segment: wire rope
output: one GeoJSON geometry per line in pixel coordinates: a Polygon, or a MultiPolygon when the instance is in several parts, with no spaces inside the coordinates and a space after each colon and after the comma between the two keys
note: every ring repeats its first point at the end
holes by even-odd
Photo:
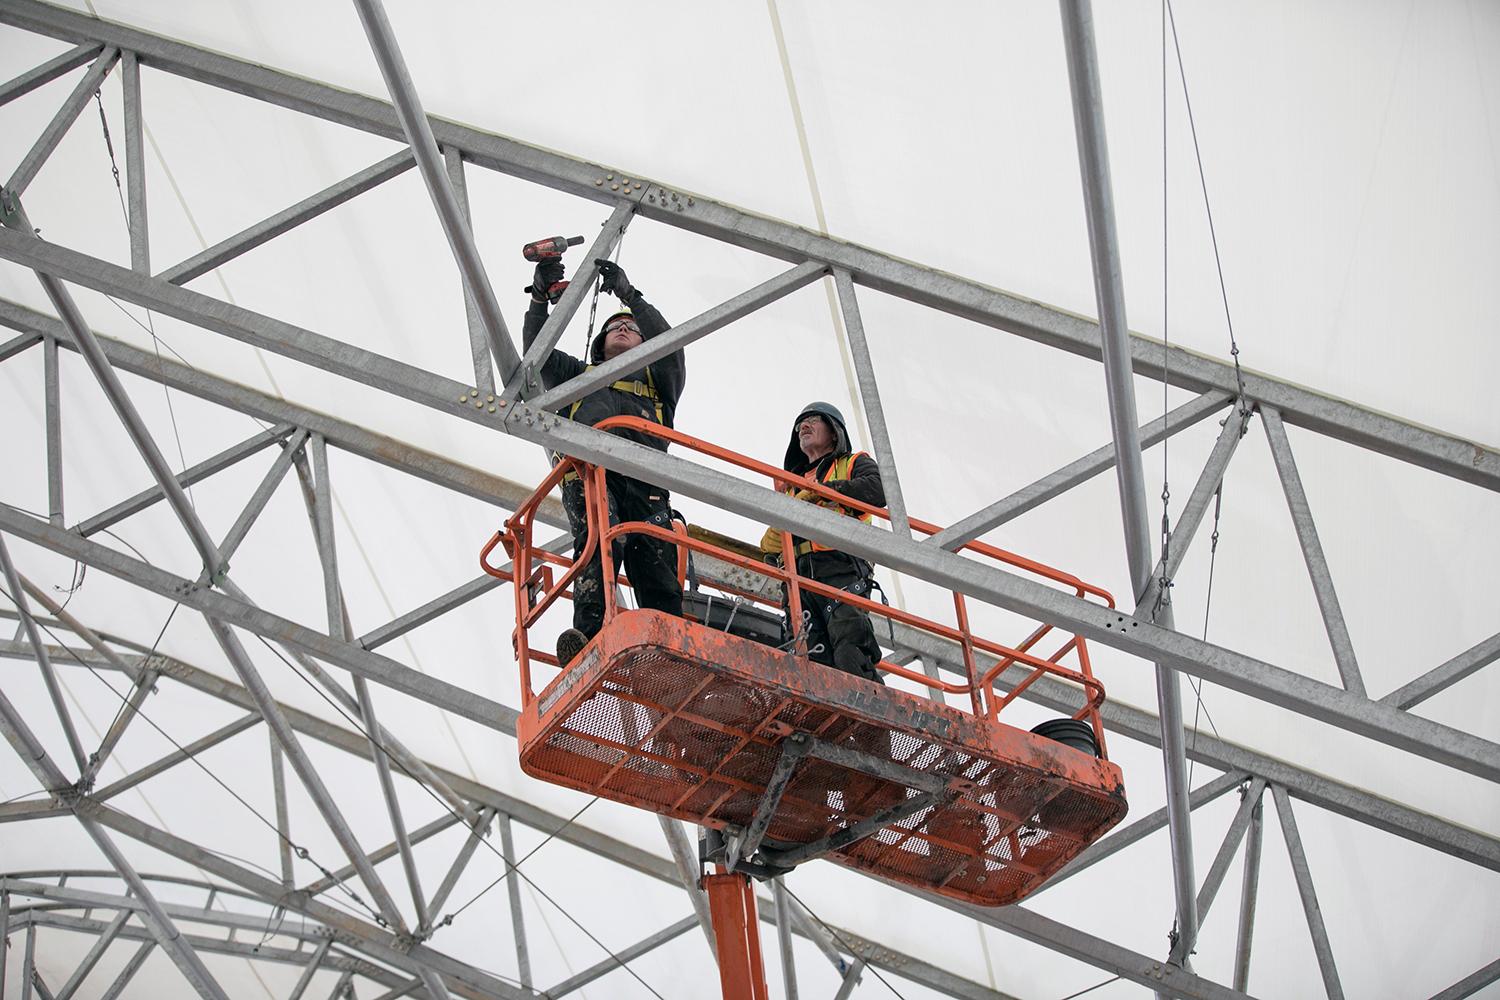
{"type": "MultiPolygon", "coordinates": [[[[566,828],[597,800],[596,796],[528,853],[522,860],[511,864],[493,844],[481,837],[479,841],[506,866],[507,871],[459,909],[431,922],[433,929],[450,924],[452,919],[513,872],[552,906],[658,1000],[664,1000],[659,993],[611,949],[586,927],[565,907],[543,889],[526,873],[520,870],[521,865],[566,828]]],[[[415,782],[450,815],[462,817],[442,797],[408,770],[403,763],[388,751],[381,740],[374,739],[364,726],[310,679],[288,658],[263,637],[257,636],[258,640],[311,689],[370,742],[373,748],[415,782]]]]}
{"type": "MultiPolygon", "coordinates": [[[[135,713],[172,745],[184,760],[191,762],[287,844],[301,859],[309,862],[327,878],[333,879],[333,873],[314,858],[307,849],[282,833],[278,826],[269,820],[198,758],[196,753],[191,753],[159,725],[142,708],[136,708],[135,713]]],[[[67,655],[81,665],[122,702],[128,705],[128,696],[118,690],[91,664],[60,638],[45,621],[32,616],[35,623],[44,630],[67,655]]],[[[343,884],[341,880],[334,880],[337,885],[384,927],[386,921],[359,897],[358,893],[343,884]]],[[[0,592],[20,609],[17,597],[0,584],[0,592]]],[[[269,871],[258,865],[253,865],[263,871],[269,871]]]]}
{"type": "MultiPolygon", "coordinates": [[[[826,922],[787,885],[783,878],[782,885],[786,892],[814,918],[820,926],[826,930],[851,956],[859,957],[858,952],[837,930],[826,922]]],[[[904,995],[882,975],[878,968],[866,961],[865,967],[900,1000],[905,1000],[904,995]]]]}

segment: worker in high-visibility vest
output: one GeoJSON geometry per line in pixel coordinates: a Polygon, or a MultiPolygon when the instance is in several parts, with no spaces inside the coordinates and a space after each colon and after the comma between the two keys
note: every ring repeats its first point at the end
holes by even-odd
{"type": "MultiPolygon", "coordinates": [[[[613,261],[597,261],[603,290],[618,297],[621,307],[607,317],[591,341],[588,363],[554,348],[540,367],[541,384],[549,389],[668,330],[670,326],[613,261]]],[[[591,426],[607,418],[622,415],[641,417],[671,428],[685,380],[685,354],[679,349],[560,409],[559,414],[591,426]]],[[[615,566],[623,566],[633,588],[637,605],[681,616],[682,590],[677,574],[677,547],[670,542],[633,533],[614,546],[615,566]]],[[[597,553],[573,581],[573,627],[560,634],[556,647],[560,663],[568,664],[603,626],[604,598],[601,562],[597,553]]],[[[670,528],[670,497],[666,489],[610,471],[606,476],[611,524],[639,520],[670,528]]],[[[548,317],[547,290],[564,279],[565,270],[560,258],[539,262],[523,327],[523,346],[529,348],[548,317]]],[[[570,522],[576,559],[587,542],[589,531],[583,483],[571,472],[562,485],[562,500],[570,522]]],[[[665,439],[619,428],[611,433],[663,451],[668,448],[665,439]]]]}
{"type": "MultiPolygon", "coordinates": [[[[794,422],[782,468],[856,500],[879,508],[886,501],[877,463],[866,453],[853,451],[841,412],[826,402],[813,402],[804,407],[794,422]]],[[[883,683],[875,665],[882,657],[868,613],[848,604],[803,590],[799,591],[809,659],[861,677],[883,683]]],[[[869,597],[873,583],[872,566],[865,560],[796,536],[792,537],[798,574],[862,597],[869,597]]],[[[871,515],[861,515],[807,488],[788,489],[796,498],[824,506],[868,522],[871,515]]],[[[770,527],[762,538],[761,549],[773,562],[781,557],[783,531],[770,527]]]]}

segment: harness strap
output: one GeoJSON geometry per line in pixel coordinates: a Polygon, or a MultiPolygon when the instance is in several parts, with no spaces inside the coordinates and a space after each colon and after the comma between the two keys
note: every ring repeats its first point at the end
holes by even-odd
{"type": "MultiPolygon", "coordinates": [[[[657,423],[666,427],[663,405],[655,386],[651,366],[645,368],[646,381],[634,380],[620,380],[610,384],[610,388],[652,400],[657,423]]],[[[568,419],[573,419],[583,400],[573,401],[567,412],[568,419]]],[[[577,473],[571,471],[565,474],[562,481],[566,482],[578,479],[577,473]]],[[[590,364],[585,367],[586,372],[596,366],[590,364]]],[[[554,454],[555,461],[561,459],[554,454]]]]}

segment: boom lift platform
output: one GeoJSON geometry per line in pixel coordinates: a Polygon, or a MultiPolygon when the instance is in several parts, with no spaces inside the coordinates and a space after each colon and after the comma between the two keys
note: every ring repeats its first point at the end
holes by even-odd
{"type": "MultiPolygon", "coordinates": [[[[1082,637],[1069,634],[1049,656],[1035,652],[1054,627],[1042,623],[1014,647],[972,635],[965,596],[953,593],[956,625],[943,625],[797,575],[788,532],[783,534],[782,566],[771,565],[684,530],[640,522],[609,524],[605,469],[565,457],[482,550],[484,571],[514,583],[517,623],[513,637],[521,681],[522,712],[517,726],[521,766],[534,777],[703,826],[708,830],[706,859],[725,871],[771,878],[817,857],[982,907],[1013,903],[1037,887],[1122,818],[1127,808],[1120,769],[1107,759],[1098,708],[1104,698],[1082,637]],[[793,623],[801,621],[799,590],[824,595],[954,644],[962,651],[966,682],[940,680],[887,661],[877,669],[935,691],[966,698],[968,711],[811,662],[796,635],[782,643],[771,627],[783,609],[747,589],[713,600],[688,592],[684,618],[621,607],[613,586],[605,586],[604,627],[574,660],[536,691],[533,665],[560,667],[555,656],[531,646],[530,631],[562,597],[584,564],[598,551],[605,581],[616,580],[617,546],[631,532],[662,537],[677,544],[682,578],[690,551],[710,556],[781,584],[793,623]],[[547,552],[532,537],[540,502],[571,472],[582,478],[590,527],[588,545],[576,560],[547,552]],[[1024,689],[1046,675],[1077,686],[1081,704],[1071,720],[1056,720],[1028,733],[997,718],[1024,689]],[[998,690],[995,681],[1015,665],[1028,672],[1007,691],[998,690]],[[509,570],[496,569],[487,559],[498,544],[512,557],[509,570]]],[[[642,419],[619,417],[597,425],[651,434],[768,479],[779,489],[793,481],[787,472],[642,419]]],[[[1111,595],[1072,576],[982,542],[969,542],[961,551],[1017,569],[1113,607],[1111,595]]],[[[886,518],[887,513],[814,485],[845,508],[886,518]]],[[[936,534],[938,527],[912,518],[913,531],[936,534]]]]}

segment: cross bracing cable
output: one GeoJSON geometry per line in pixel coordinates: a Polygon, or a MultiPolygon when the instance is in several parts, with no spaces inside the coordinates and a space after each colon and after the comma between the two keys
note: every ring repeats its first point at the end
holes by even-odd
{"type": "MultiPolygon", "coordinates": [[[[561,832],[597,800],[597,795],[521,859],[513,864],[506,860],[501,852],[484,837],[478,840],[506,866],[506,872],[459,909],[433,922],[433,929],[450,923],[452,918],[505,878],[511,871],[556,909],[658,1000],[665,999],[611,949],[586,927],[565,907],[545,891],[526,873],[520,870],[521,865],[561,832]]],[[[414,775],[352,716],[316,685],[292,662],[263,637],[256,637],[284,664],[368,740],[373,748],[414,781],[450,815],[458,816],[457,812],[440,796],[414,775]]]]}

